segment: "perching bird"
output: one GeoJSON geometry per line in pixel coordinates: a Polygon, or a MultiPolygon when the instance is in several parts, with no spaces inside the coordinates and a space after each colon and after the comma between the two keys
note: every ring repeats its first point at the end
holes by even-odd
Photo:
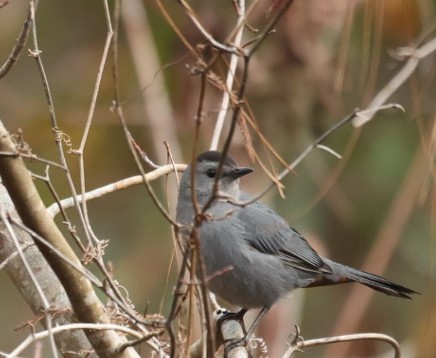
{"type": "MultiPolygon", "coordinates": [[[[206,210],[205,219],[199,227],[200,248],[206,270],[207,286],[215,294],[230,303],[241,307],[242,314],[252,308],[263,308],[263,314],[278,300],[294,289],[351,282],[357,282],[388,295],[406,298],[417,292],[389,281],[385,278],[349,267],[319,256],[306,240],[281,217],[270,208],[258,201],[245,206],[237,205],[250,199],[248,194],[240,190],[239,178],[252,172],[251,168],[239,167],[232,157],[225,156],[218,184],[218,195],[206,210]]],[[[200,211],[210,201],[222,154],[216,151],[210,151],[199,155],[196,160],[194,181],[195,199],[200,211]]],[[[191,191],[191,172],[194,167],[192,162],[183,174],[180,185],[177,209],[177,220],[184,228],[185,236],[194,221],[194,209],[191,191]]]]}

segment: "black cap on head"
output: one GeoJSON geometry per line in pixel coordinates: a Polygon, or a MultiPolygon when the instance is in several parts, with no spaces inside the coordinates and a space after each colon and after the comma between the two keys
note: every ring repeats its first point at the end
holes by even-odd
{"type": "MultiPolygon", "coordinates": [[[[197,160],[196,158],[197,163],[200,163],[204,161],[213,162],[219,163],[222,157],[222,153],[218,151],[208,151],[198,155],[197,160]]],[[[224,163],[225,165],[233,167],[237,167],[238,166],[235,160],[229,155],[227,155],[225,160],[224,163]]]]}

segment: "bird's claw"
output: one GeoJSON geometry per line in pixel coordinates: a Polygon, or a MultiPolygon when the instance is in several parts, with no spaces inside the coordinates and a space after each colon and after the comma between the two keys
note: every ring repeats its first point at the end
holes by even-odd
{"type": "Polygon", "coordinates": [[[240,310],[241,311],[236,312],[232,312],[225,309],[220,309],[216,312],[218,316],[220,316],[217,321],[217,323],[219,327],[226,321],[231,320],[236,320],[243,328],[245,333],[245,327],[244,323],[243,318],[246,312],[245,308],[240,310]]]}
{"type": "Polygon", "coordinates": [[[291,346],[296,350],[301,352],[302,351],[300,347],[304,341],[304,339],[301,335],[301,331],[298,325],[294,325],[295,329],[295,333],[291,333],[290,336],[294,336],[294,337],[290,343],[291,346]]]}

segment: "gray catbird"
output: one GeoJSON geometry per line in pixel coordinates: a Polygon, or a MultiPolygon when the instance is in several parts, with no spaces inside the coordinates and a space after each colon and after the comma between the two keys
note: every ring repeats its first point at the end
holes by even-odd
{"type": "Polygon", "coordinates": [[[201,252],[205,266],[208,288],[218,296],[234,305],[240,306],[242,315],[250,308],[264,308],[261,312],[265,313],[275,302],[293,289],[351,282],[357,282],[388,295],[406,298],[417,292],[389,281],[382,277],[348,267],[319,256],[306,240],[282,218],[270,208],[257,201],[245,206],[238,204],[250,200],[249,195],[240,190],[239,178],[252,172],[250,168],[238,166],[234,159],[229,156],[225,156],[219,180],[217,197],[209,204],[212,194],[222,154],[216,151],[210,151],[199,155],[196,160],[194,181],[195,199],[192,198],[191,183],[192,162],[187,168],[181,180],[177,208],[177,220],[183,227],[182,231],[186,235],[193,226],[194,220],[194,199],[200,212],[205,205],[209,205],[198,228],[201,252]]]}

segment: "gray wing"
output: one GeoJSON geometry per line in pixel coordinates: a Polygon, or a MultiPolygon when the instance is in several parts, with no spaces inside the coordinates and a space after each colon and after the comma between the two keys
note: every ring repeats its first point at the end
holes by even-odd
{"type": "Polygon", "coordinates": [[[248,244],[254,249],[265,254],[278,256],[282,261],[286,265],[296,269],[317,273],[332,273],[331,269],[301,235],[295,229],[291,228],[287,222],[272,210],[260,202],[256,202],[237,212],[238,218],[244,223],[246,234],[245,238],[248,244]]]}

